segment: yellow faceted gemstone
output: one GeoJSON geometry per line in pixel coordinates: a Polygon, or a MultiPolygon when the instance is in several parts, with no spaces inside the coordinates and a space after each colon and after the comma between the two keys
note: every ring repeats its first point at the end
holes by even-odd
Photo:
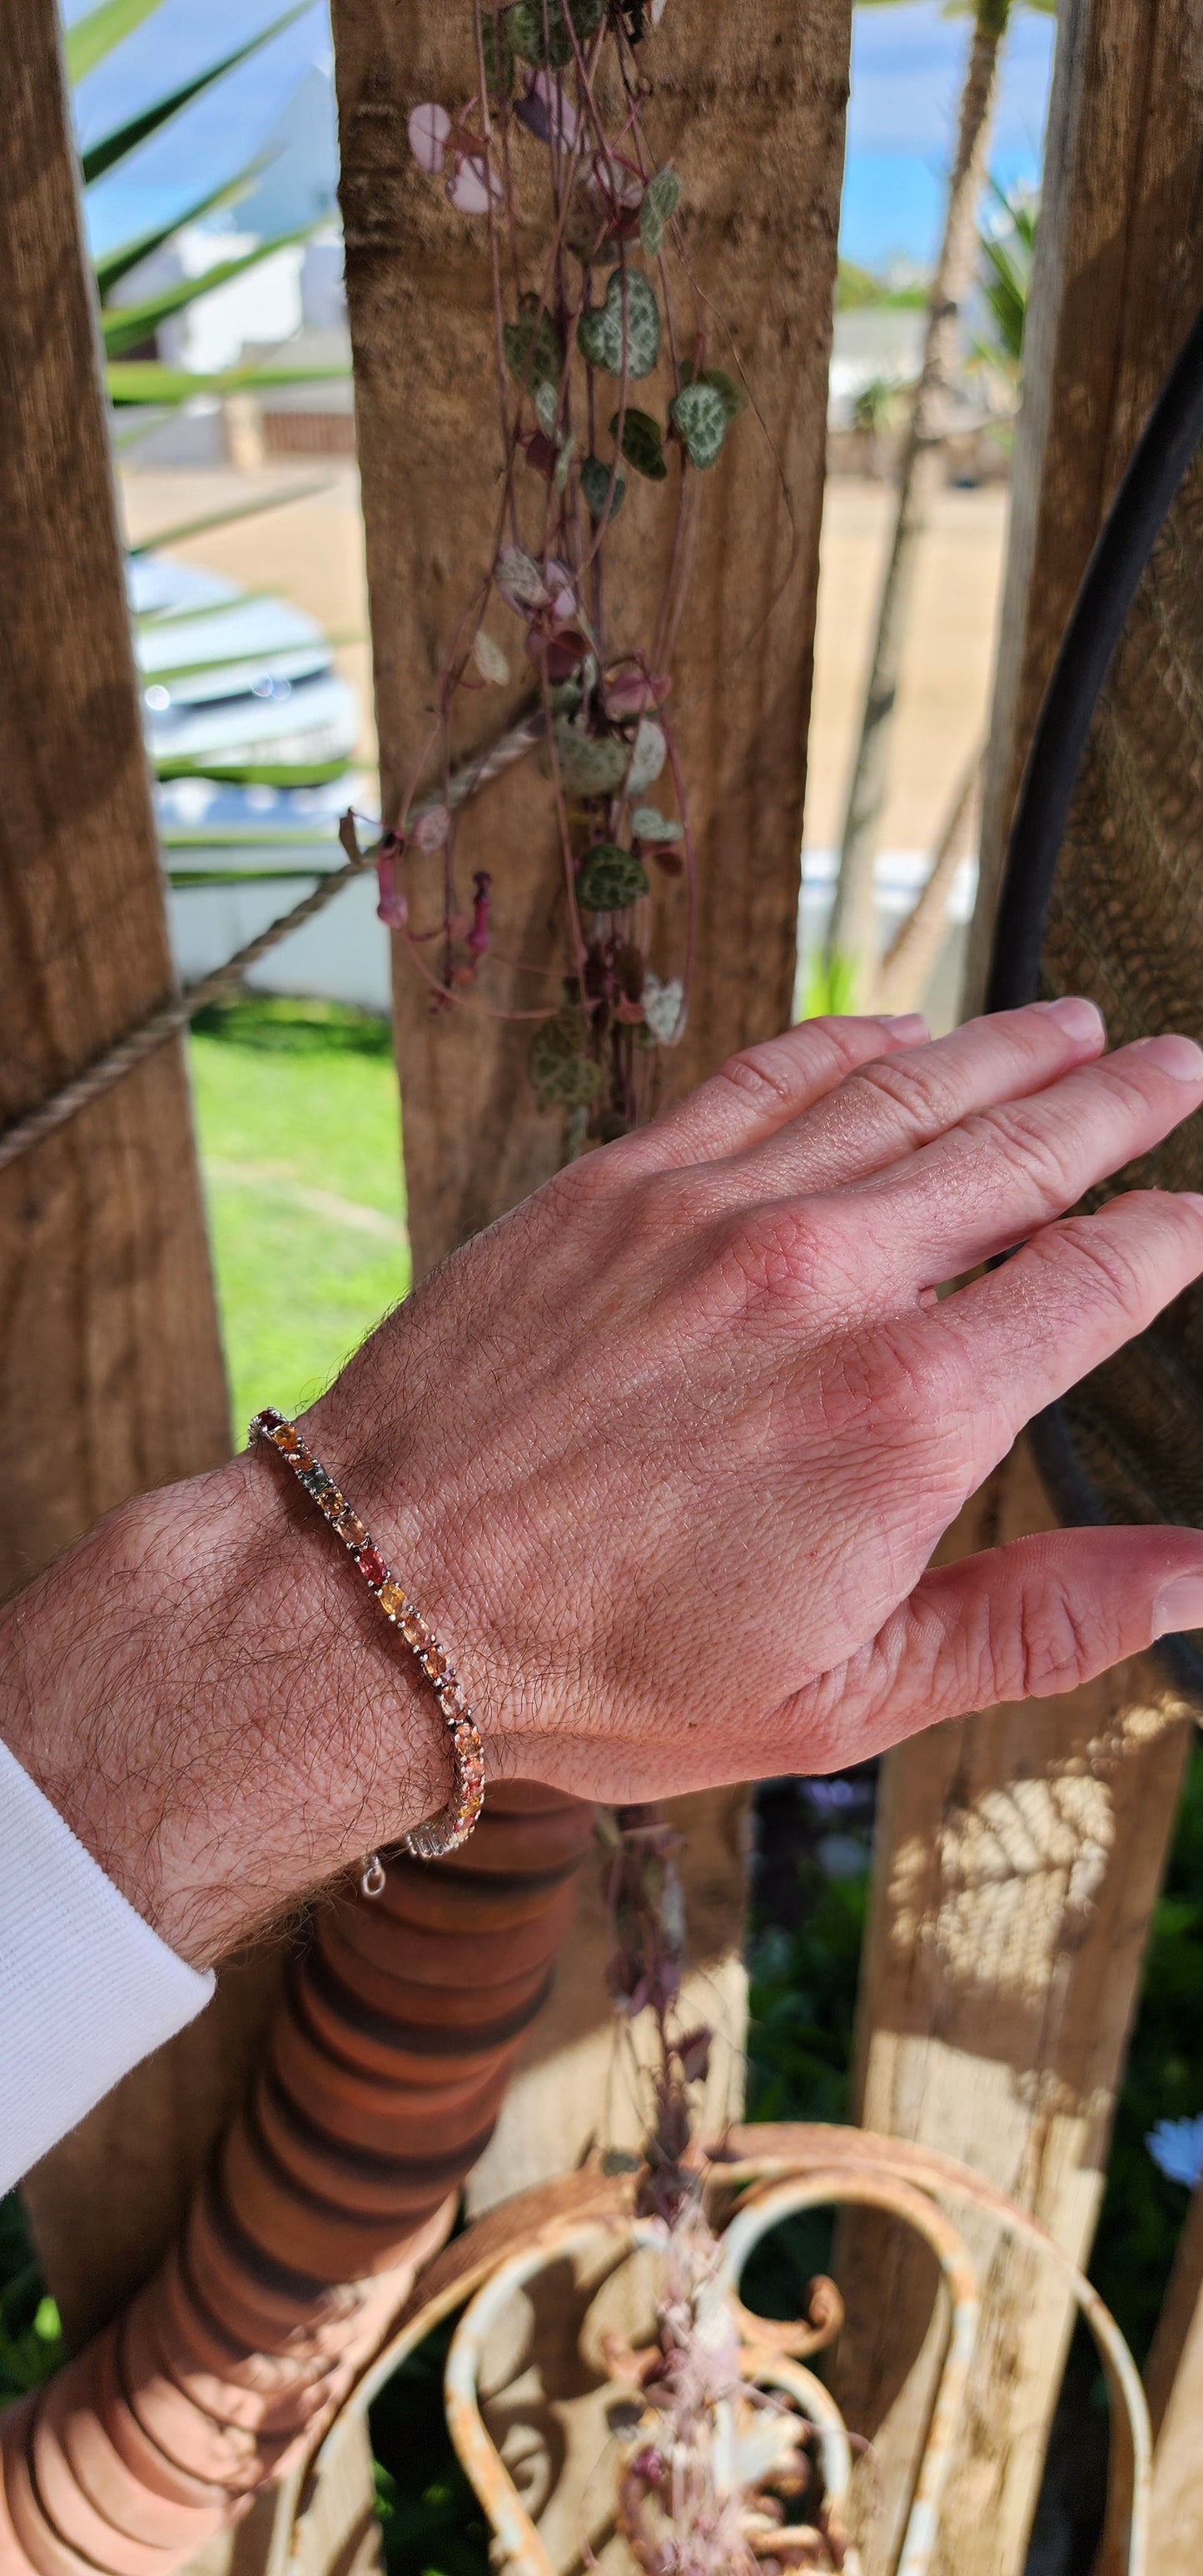
{"type": "Polygon", "coordinates": [[[377,1597],[382,1607],[390,1617],[395,1617],[402,1607],[405,1597],[402,1587],[395,1581],[390,1579],[381,1587],[377,1597]]]}

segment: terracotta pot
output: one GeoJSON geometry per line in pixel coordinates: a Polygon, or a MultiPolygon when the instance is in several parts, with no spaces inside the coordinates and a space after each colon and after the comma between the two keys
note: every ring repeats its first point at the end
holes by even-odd
{"type": "MultiPolygon", "coordinates": [[[[361,1905],[341,1901],[323,1917],[323,1929],[330,1927],[341,1949],[352,1949],[367,1961],[413,1984],[427,1984],[440,1988],[476,1988],[481,1982],[481,1947],[478,1935],[466,1929],[434,1931],[407,1921],[376,1904],[370,1911],[361,1905]]],[[[568,1929],[574,1911],[575,1889],[571,1882],[555,1890],[550,1899],[525,1923],[507,1928],[503,1947],[506,1976],[516,1977],[537,1966],[546,1967],[568,1929]]]]}
{"type": "Polygon", "coordinates": [[[459,2183],[487,2141],[514,2057],[547,1989],[550,1961],[571,1917],[570,1881],[591,1833],[591,1811],[531,1784],[501,1784],[473,1841],[450,1861],[429,1865],[393,1858],[379,1904],[341,1893],[315,1917],[308,1954],[290,1969],[263,2065],[190,2206],[180,2239],[128,2310],[38,2396],[8,2410],[1,2423],[0,2576],[167,2576],[314,2443],[379,2343],[420,2266],[447,2237],[459,2183]]]}
{"type": "Polygon", "coordinates": [[[160,2562],[164,2548],[195,2550],[223,2520],[229,2501],[223,2490],[211,2489],[206,2503],[185,2504],[159,2495],[119,2456],[102,2419],[103,2403],[99,2349],[95,2344],[73,2364],[68,2365],[48,2387],[38,2415],[54,2424],[68,2466],[83,2495],[105,2521],[135,2540],[156,2545],[160,2562]]]}
{"type": "Polygon", "coordinates": [[[424,2088],[418,2095],[391,2084],[386,2077],[341,2065],[335,2067],[296,2013],[278,2020],[272,2042],[272,2071],[289,2098],[332,2135],[344,2136],[386,2153],[420,2153],[434,2137],[466,2152],[487,2121],[493,2120],[505,2074],[490,2061],[474,2064],[469,2076],[424,2088]]]}

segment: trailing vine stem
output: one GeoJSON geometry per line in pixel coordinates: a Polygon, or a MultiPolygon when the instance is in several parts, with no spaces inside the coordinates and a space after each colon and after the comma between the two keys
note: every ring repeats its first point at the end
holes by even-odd
{"type": "Polygon", "coordinates": [[[684,181],[670,163],[658,163],[644,124],[651,91],[640,57],[664,13],[665,0],[468,0],[472,91],[461,103],[418,102],[408,117],[409,148],[456,213],[484,220],[502,469],[490,560],[470,593],[440,672],[435,713],[398,816],[377,849],[380,916],[404,938],[430,989],[432,1008],[537,1022],[528,1068],[539,1103],[564,1115],[567,1154],[625,1131],[654,1106],[658,1051],[683,1035],[695,945],[696,871],[684,772],[671,729],[672,655],[685,605],[702,476],[715,464],[745,396],[732,375],[708,365],[705,333],[686,330],[673,285],[685,269],[679,215],[684,181]],[[505,893],[479,868],[466,902],[455,865],[459,822],[449,794],[453,729],[464,691],[512,686],[515,660],[529,668],[562,888],[563,956],[551,975],[506,955],[494,940],[493,907],[505,893]],[[612,535],[620,511],[635,521],[626,561],[659,553],[667,568],[642,642],[612,535]],[[518,1001],[513,978],[542,974],[543,1002],[518,1001]],[[442,800],[417,793],[433,767],[445,784],[442,800]],[[652,515],[658,501],[672,519],[658,542],[652,515]],[[673,940],[682,951],[675,974],[660,948],[673,940]],[[435,859],[438,913],[428,913],[435,859]]]}

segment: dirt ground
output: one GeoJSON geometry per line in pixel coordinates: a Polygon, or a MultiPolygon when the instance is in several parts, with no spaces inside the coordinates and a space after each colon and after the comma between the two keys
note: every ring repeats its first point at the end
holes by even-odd
{"type": "MultiPolygon", "coordinates": [[[[246,475],[228,469],[124,470],[121,479],[129,535],[136,543],[256,494],[297,493],[287,505],[171,545],[173,554],[235,577],[249,588],[277,590],[317,617],[337,643],[336,665],[358,690],[365,717],[360,758],[372,762],[371,680],[357,479],[353,465],[315,459],[312,465],[276,466],[246,475]]],[[[931,846],[965,760],[985,727],[1005,532],[1007,491],[996,487],[942,493],[922,556],[881,847],[919,851],[931,846]]],[[[828,486],[822,544],[815,687],[805,838],[811,848],[836,844],[893,497],[884,486],[836,478],[828,486]]]]}

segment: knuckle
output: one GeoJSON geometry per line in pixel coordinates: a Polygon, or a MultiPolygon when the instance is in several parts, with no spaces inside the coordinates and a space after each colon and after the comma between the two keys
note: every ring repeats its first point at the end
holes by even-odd
{"type": "Polygon", "coordinates": [[[998,1680],[1003,1690],[1015,1687],[1017,1696],[1028,1698],[1051,1696],[1075,1686],[1090,1668],[1098,1649],[1065,1583],[1047,1571],[1025,1582],[1018,1606],[1017,1626],[1013,1642],[998,1647],[998,1680]]]}
{"type": "Polygon", "coordinates": [[[1077,1194],[1078,1186],[1073,1167],[1071,1142],[1050,1132],[1046,1117],[1035,1105],[1019,1102],[1000,1105],[989,1111],[975,1114],[962,1121],[961,1132],[969,1139],[972,1152],[996,1161],[1000,1159],[1029,1184],[1034,1184],[1043,1203],[1061,1209],[1077,1194]]]}
{"type": "Polygon", "coordinates": [[[797,1086],[790,1078],[789,1069],[773,1041],[738,1051],[724,1062],[715,1078],[720,1084],[726,1084],[754,1107],[790,1107],[797,1086]]]}
{"type": "Polygon", "coordinates": [[[955,1122],[960,1112],[954,1084],[932,1059],[907,1053],[874,1058],[851,1074],[844,1086],[845,1096],[864,1103],[874,1118],[884,1109],[892,1114],[892,1124],[901,1124],[905,1134],[920,1139],[955,1122]]]}
{"type": "Polygon", "coordinates": [[[1052,1258],[1062,1245],[1068,1248],[1079,1280],[1092,1302],[1100,1302],[1127,1310],[1143,1301],[1144,1263],[1135,1240],[1119,1230],[1104,1212],[1075,1216],[1064,1223],[1047,1247],[1052,1258]]]}
{"type": "Polygon", "coordinates": [[[822,1226],[804,1202],[743,1211],[726,1229],[725,1253],[750,1302],[793,1300],[799,1293],[811,1302],[827,1287],[828,1256],[822,1226]]]}

